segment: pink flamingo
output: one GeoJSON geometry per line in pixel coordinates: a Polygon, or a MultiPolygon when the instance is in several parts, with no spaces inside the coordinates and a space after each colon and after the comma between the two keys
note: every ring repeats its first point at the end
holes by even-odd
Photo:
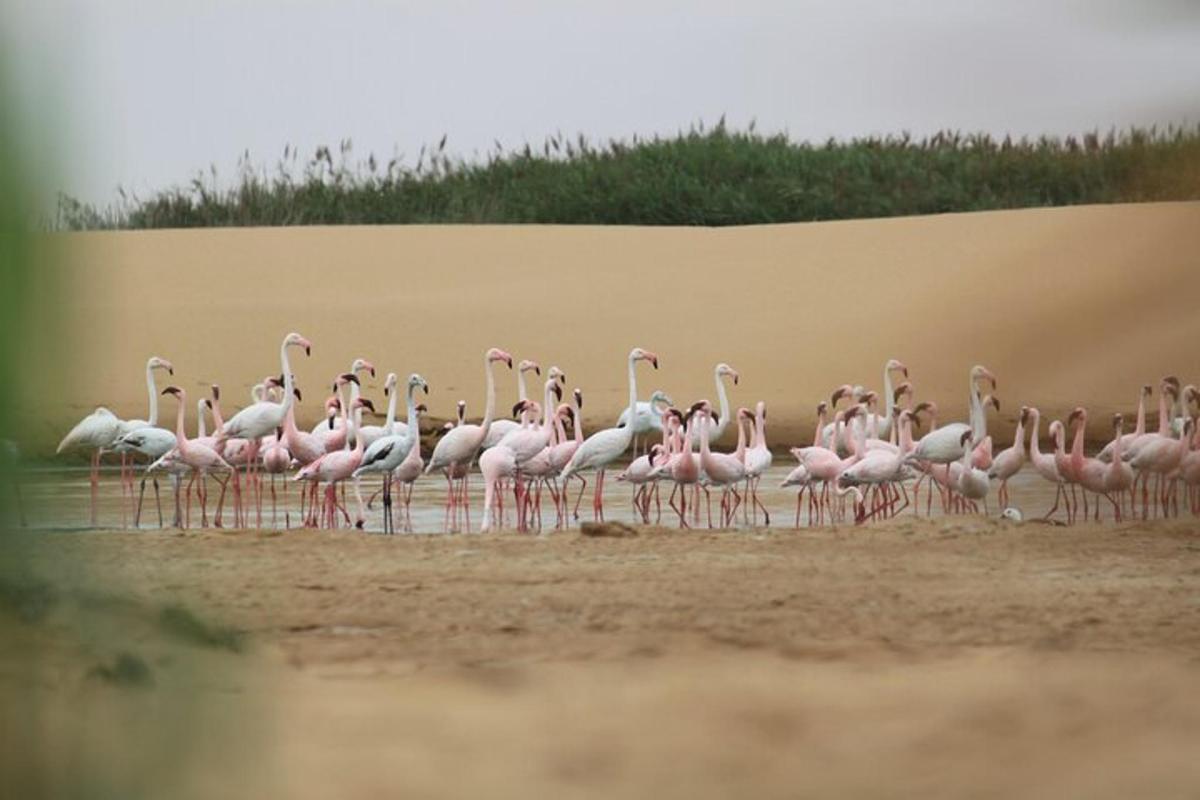
{"type": "Polygon", "coordinates": [[[745,480],[747,473],[743,460],[745,448],[745,439],[743,429],[739,423],[738,449],[734,454],[715,453],[711,451],[709,442],[710,430],[707,420],[712,408],[704,400],[704,405],[696,411],[700,418],[698,423],[700,435],[700,464],[709,482],[722,487],[721,510],[721,525],[726,528],[731,524],[737,509],[741,502],[741,497],[737,491],[736,485],[745,480]]]}
{"type": "MultiPolygon", "coordinates": [[[[175,456],[192,469],[193,475],[188,487],[189,492],[197,474],[201,479],[200,492],[202,500],[207,496],[204,487],[204,479],[209,472],[218,471],[235,474],[236,470],[229,464],[212,448],[188,439],[185,430],[185,415],[186,391],[176,386],[168,386],[162,393],[174,395],[178,400],[176,432],[177,442],[175,456]]],[[[215,523],[219,528],[226,487],[229,479],[223,481],[217,479],[221,487],[215,518],[215,523]]]]}
{"type": "Polygon", "coordinates": [[[1065,495],[1062,479],[1058,471],[1054,454],[1044,454],[1039,450],[1040,411],[1035,407],[1030,407],[1029,412],[1031,421],[1029,437],[1029,459],[1035,470],[1042,478],[1056,485],[1056,496],[1053,506],[1043,519],[1049,520],[1053,517],[1065,495]]]}
{"type": "MultiPolygon", "coordinates": [[[[1114,437],[1111,443],[1110,462],[1104,473],[1103,486],[1104,492],[1110,496],[1115,495],[1120,501],[1116,503],[1115,515],[1118,522],[1122,520],[1122,507],[1125,493],[1132,490],[1134,475],[1132,467],[1123,458],[1123,414],[1113,414],[1113,427],[1114,437]]],[[[1132,498],[1131,500],[1131,512],[1133,511],[1132,498]]]]}
{"type": "Polygon", "coordinates": [[[1168,503],[1174,498],[1174,484],[1167,478],[1177,470],[1189,450],[1193,424],[1190,418],[1185,422],[1184,435],[1177,439],[1166,436],[1160,436],[1145,443],[1129,463],[1134,471],[1140,474],[1143,485],[1143,519],[1147,518],[1148,513],[1146,495],[1149,476],[1155,475],[1155,516],[1160,505],[1165,518],[1170,512],[1168,503]]]}
{"type": "Polygon", "coordinates": [[[469,514],[467,480],[467,470],[487,437],[493,422],[495,402],[495,387],[492,365],[497,362],[502,362],[512,369],[512,356],[505,351],[497,348],[490,348],[484,356],[487,391],[484,419],[480,425],[462,424],[447,432],[437,444],[425,469],[425,475],[437,469],[446,471],[447,487],[447,523],[452,517],[457,523],[457,507],[461,504],[466,511],[469,525],[469,514]],[[464,468],[459,489],[455,490],[453,472],[460,467],[464,468]]]}
{"type": "MultiPolygon", "coordinates": [[[[363,441],[362,437],[355,437],[355,447],[351,450],[339,450],[327,453],[304,468],[295,476],[294,481],[307,480],[321,482],[326,484],[325,496],[324,521],[328,528],[336,527],[336,512],[339,508],[336,491],[336,484],[350,478],[361,463],[364,451],[363,441]]],[[[348,413],[344,415],[350,435],[354,435],[354,413],[363,408],[374,411],[373,403],[361,396],[355,399],[348,413]]],[[[361,529],[365,522],[360,513],[354,524],[361,529]]],[[[348,524],[350,521],[348,513],[343,507],[342,512],[348,524]]]]}
{"type": "Polygon", "coordinates": [[[1020,415],[1015,429],[1013,445],[1000,452],[995,458],[991,467],[987,470],[989,478],[999,480],[998,497],[1001,510],[1008,507],[1009,501],[1007,482],[1020,471],[1026,461],[1024,427],[1029,418],[1030,411],[1029,407],[1022,407],[1020,415]]]}
{"type": "Polygon", "coordinates": [[[762,476],[772,466],[773,458],[766,441],[765,427],[766,413],[765,402],[758,400],[754,415],[754,436],[752,442],[745,452],[745,462],[750,500],[752,506],[754,520],[756,525],[758,509],[764,513],[764,525],[770,526],[770,514],[758,496],[758,486],[762,476]]]}

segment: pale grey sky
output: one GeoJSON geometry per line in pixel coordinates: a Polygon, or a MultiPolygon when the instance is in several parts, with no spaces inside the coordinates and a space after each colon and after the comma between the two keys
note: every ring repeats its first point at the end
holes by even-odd
{"type": "Polygon", "coordinates": [[[560,131],[597,138],[676,131],[699,119],[712,123],[723,113],[737,126],[756,118],[760,129],[811,139],[946,128],[1033,135],[1153,123],[1200,122],[1200,4],[1182,0],[1009,0],[1005,2],[872,0],[693,2],[605,0],[585,4],[564,0],[384,2],[380,0],[5,0],[0,39],[24,93],[39,110],[43,137],[68,155],[58,168],[60,188],[90,201],[109,201],[120,184],[139,192],[184,182],[212,162],[227,177],[241,152],[272,164],[288,143],[309,154],[316,145],[352,137],[357,155],[414,159],[420,146],[449,134],[448,150],[461,156],[488,150],[496,138],[509,148],[560,131]]]}

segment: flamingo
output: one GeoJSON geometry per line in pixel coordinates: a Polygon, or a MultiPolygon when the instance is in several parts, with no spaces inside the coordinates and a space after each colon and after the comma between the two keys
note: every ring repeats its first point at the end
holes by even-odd
{"type": "Polygon", "coordinates": [[[970,441],[975,445],[986,436],[986,424],[977,384],[979,380],[985,379],[990,381],[994,391],[996,384],[994,376],[984,367],[976,365],[970,372],[969,387],[969,399],[971,407],[971,423],[952,423],[932,430],[918,441],[913,451],[908,457],[909,463],[924,462],[939,464],[947,464],[957,461],[962,455],[963,432],[970,432],[972,436],[970,441]]]}
{"type": "Polygon", "coordinates": [[[764,515],[764,524],[770,526],[770,517],[769,513],[758,497],[757,488],[762,475],[771,467],[773,460],[771,452],[766,442],[765,428],[766,410],[764,401],[758,401],[754,415],[754,436],[751,445],[746,449],[745,462],[749,494],[756,522],[757,512],[760,508],[764,515]]]}
{"type": "Polygon", "coordinates": [[[1087,409],[1076,408],[1069,417],[1068,424],[1077,423],[1070,456],[1071,470],[1074,479],[1080,486],[1084,493],[1085,522],[1087,518],[1087,492],[1095,493],[1094,514],[1096,521],[1100,520],[1100,504],[1099,499],[1102,495],[1114,505],[1114,516],[1119,516],[1119,509],[1106,490],[1108,466],[1095,458],[1086,458],[1084,452],[1084,442],[1087,419],[1087,409]]]}
{"type": "Polygon", "coordinates": [[[881,449],[867,450],[865,446],[865,427],[860,425],[857,429],[855,443],[858,460],[848,466],[837,476],[838,488],[870,486],[872,491],[873,507],[869,515],[864,511],[857,516],[856,524],[882,513],[888,516],[895,516],[910,503],[906,489],[904,493],[904,505],[894,508],[900,494],[895,489],[909,475],[904,459],[905,446],[911,446],[911,423],[914,413],[904,409],[899,416],[899,445],[895,450],[881,449]]]}
{"type": "MultiPolygon", "coordinates": [[[[1134,471],[1140,474],[1143,486],[1143,520],[1148,516],[1146,497],[1149,475],[1155,475],[1155,491],[1156,501],[1162,508],[1164,517],[1168,516],[1168,501],[1174,494],[1172,485],[1164,480],[1176,470],[1189,450],[1193,422],[1189,419],[1185,424],[1183,437],[1176,439],[1165,436],[1160,436],[1145,443],[1131,460],[1130,464],[1134,471]]],[[[1154,506],[1156,514],[1158,506],[1154,506]]]]}
{"type": "Polygon", "coordinates": [[[280,347],[280,359],[284,384],[284,396],[281,404],[265,400],[251,405],[237,413],[222,426],[218,435],[218,444],[230,438],[257,439],[272,433],[282,425],[289,409],[294,401],[293,376],[288,356],[288,347],[303,347],[306,355],[311,355],[311,342],[298,333],[290,333],[284,339],[280,347]]]}
{"type": "MultiPolygon", "coordinates": [[[[328,527],[336,527],[336,513],[338,506],[336,491],[337,483],[349,479],[362,462],[364,451],[362,438],[354,435],[355,413],[364,408],[374,412],[374,407],[370,400],[360,396],[353,401],[348,413],[344,413],[348,435],[355,439],[355,447],[351,450],[338,450],[327,453],[301,470],[293,479],[297,481],[306,480],[326,483],[325,510],[324,517],[328,527]]],[[[360,506],[357,518],[354,523],[356,527],[361,529],[365,523],[360,506]]],[[[349,514],[342,508],[344,516],[349,524],[349,514]]]]}
{"type": "Polygon", "coordinates": [[[1029,414],[1031,420],[1029,438],[1029,459],[1035,470],[1040,476],[1056,485],[1056,495],[1054,504],[1043,519],[1050,519],[1058,509],[1060,502],[1065,496],[1063,485],[1063,480],[1058,471],[1054,455],[1042,453],[1039,448],[1040,411],[1035,407],[1030,407],[1029,414]]]}
{"type": "Polygon", "coordinates": [[[1000,452],[994,459],[992,464],[987,471],[989,479],[999,479],[998,497],[1001,510],[1008,507],[1009,501],[1007,482],[1021,470],[1026,460],[1025,448],[1024,427],[1029,418],[1030,409],[1023,406],[1015,429],[1013,445],[1000,452]]]}
{"type": "MultiPolygon", "coordinates": [[[[414,393],[419,387],[428,395],[428,384],[421,375],[414,373],[409,376],[406,386],[407,421],[402,432],[385,435],[375,440],[365,451],[360,464],[354,471],[352,476],[356,481],[363,475],[373,473],[384,473],[383,495],[384,515],[384,534],[393,533],[391,486],[393,474],[407,459],[414,446],[419,451],[419,433],[414,393]]],[[[361,435],[360,440],[365,441],[367,437],[361,435]]],[[[392,394],[394,401],[394,380],[392,394]]]]}
{"type": "MultiPolygon", "coordinates": [[[[202,443],[189,440],[186,435],[185,426],[186,391],[177,386],[169,386],[163,390],[163,395],[170,394],[176,397],[178,401],[176,433],[176,447],[171,454],[192,469],[193,476],[188,488],[189,494],[191,484],[198,475],[201,481],[200,491],[202,499],[206,496],[204,489],[204,481],[209,471],[219,471],[234,474],[236,470],[229,464],[212,448],[202,443]]],[[[221,487],[215,519],[215,523],[219,528],[224,498],[229,477],[223,481],[217,479],[221,487]]],[[[153,464],[148,469],[154,469],[153,464]]],[[[166,454],[163,459],[169,458],[166,454]]]]}
{"type": "Polygon", "coordinates": [[[970,444],[973,433],[969,430],[962,433],[960,444],[963,451],[961,461],[953,462],[949,465],[953,489],[973,507],[976,500],[983,500],[986,514],[987,510],[986,500],[990,487],[990,483],[987,472],[973,465],[973,452],[970,444]]]}
{"type": "MultiPolygon", "coordinates": [[[[1120,498],[1124,497],[1126,492],[1132,489],[1134,478],[1133,468],[1123,459],[1122,447],[1123,437],[1123,414],[1113,414],[1113,427],[1114,437],[1111,443],[1110,462],[1104,473],[1103,488],[1106,494],[1120,498]]],[[[1116,503],[1115,515],[1118,522],[1122,519],[1122,501],[1116,503]]]]}
{"type": "Polygon", "coordinates": [[[744,433],[739,423],[739,449],[733,454],[715,453],[710,450],[710,427],[706,419],[711,410],[706,400],[703,406],[696,411],[700,417],[698,424],[700,436],[700,464],[709,482],[722,487],[721,509],[722,513],[722,527],[729,527],[742,499],[735,486],[746,479],[747,472],[743,460],[745,445],[744,433]],[[730,506],[729,494],[733,495],[733,502],[730,506]]]}
{"type": "MultiPolygon", "coordinates": [[[[564,482],[572,475],[593,468],[597,473],[593,507],[594,518],[603,521],[603,481],[606,468],[629,448],[633,434],[631,426],[604,429],[589,437],[579,446],[562,474],[564,482]]],[[[640,360],[648,361],[658,370],[658,358],[654,353],[635,346],[628,355],[629,412],[632,417],[636,411],[636,363],[640,360]]],[[[718,383],[720,383],[720,368],[726,365],[718,365],[718,383]]]]}
{"type": "MultiPolygon", "coordinates": [[[[583,400],[582,390],[575,388],[572,394],[574,403],[572,416],[573,438],[563,441],[551,448],[550,458],[552,469],[561,477],[563,471],[570,462],[579,446],[584,440],[582,428],[582,415],[581,411],[583,400]]],[[[576,475],[581,482],[580,491],[575,504],[574,517],[578,517],[578,505],[583,493],[586,489],[587,481],[582,475],[576,475]]],[[[564,477],[561,488],[562,518],[566,519],[566,504],[567,482],[564,477]]]]}
{"type": "Polygon", "coordinates": [[[686,420],[676,409],[669,409],[670,415],[667,419],[667,433],[671,448],[665,458],[651,470],[650,477],[655,478],[667,473],[675,485],[667,502],[678,515],[681,528],[690,527],[686,521],[687,511],[686,499],[688,488],[697,484],[702,476],[699,458],[693,454],[693,438],[695,431],[695,417],[686,420]],[[681,500],[679,507],[675,505],[675,497],[679,492],[681,500]]]}
{"type": "Polygon", "coordinates": [[[463,467],[460,492],[463,504],[469,514],[467,503],[467,475],[465,471],[486,439],[493,422],[495,399],[495,387],[492,365],[497,362],[503,362],[512,369],[512,356],[503,350],[491,347],[485,354],[484,361],[487,390],[485,413],[481,425],[462,424],[447,432],[438,442],[424,471],[426,475],[435,470],[445,470],[447,481],[447,515],[454,514],[457,519],[456,510],[457,504],[453,473],[459,466],[463,467]]]}
{"type": "MultiPolygon", "coordinates": [[[[884,423],[882,428],[876,432],[875,437],[883,437],[889,435],[894,406],[897,395],[893,388],[892,373],[899,370],[907,380],[908,376],[908,367],[898,360],[891,357],[885,364],[883,370],[883,379],[886,407],[884,423]]],[[[837,442],[835,447],[832,443],[832,437],[835,431],[834,423],[830,423],[823,428],[820,443],[830,447],[843,456],[849,453],[852,445],[847,438],[837,442]]],[[[836,412],[838,400],[844,396],[850,396],[855,394],[854,386],[844,385],[834,392],[831,408],[836,412]]]]}

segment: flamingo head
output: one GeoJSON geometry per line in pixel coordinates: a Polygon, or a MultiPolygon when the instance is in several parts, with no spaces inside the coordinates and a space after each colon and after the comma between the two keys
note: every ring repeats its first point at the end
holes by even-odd
{"type": "Polygon", "coordinates": [[[498,348],[490,348],[486,355],[486,359],[489,364],[495,362],[503,361],[511,369],[513,365],[513,357],[507,352],[498,348]]]}
{"type": "Polygon", "coordinates": [[[860,402],[867,406],[869,409],[874,407],[877,401],[878,396],[876,392],[872,391],[867,391],[860,396],[860,402]]]}
{"type": "Polygon", "coordinates": [[[913,393],[913,389],[912,384],[906,381],[902,383],[893,390],[893,402],[899,402],[900,398],[907,395],[907,396],[911,397],[913,393]]]}
{"type": "Polygon", "coordinates": [[[1026,406],[1022,406],[1021,408],[1019,420],[1022,425],[1026,424],[1028,422],[1030,415],[1030,408],[1026,406]]]}
{"type": "Polygon", "coordinates": [[[1067,424],[1069,425],[1073,424],[1078,419],[1082,420],[1083,423],[1086,424],[1087,414],[1086,410],[1081,407],[1076,407],[1071,413],[1068,418],[1067,424]]]}
{"type": "Polygon", "coordinates": [[[454,429],[455,423],[447,421],[438,429],[437,434],[439,436],[443,435],[450,431],[454,429]]]}
{"type": "Polygon", "coordinates": [[[1001,408],[999,399],[993,395],[986,395],[981,402],[985,410],[989,406],[993,407],[998,413],[1001,408]]]}
{"type": "Polygon", "coordinates": [[[205,406],[211,411],[212,407],[212,402],[210,399],[206,398],[205,397],[204,402],[205,406]]]}
{"type": "Polygon", "coordinates": [[[728,364],[721,362],[723,363],[718,364],[715,371],[718,378],[725,376],[731,377],[735,386],[738,385],[740,378],[740,374],[728,364]]]}
{"type": "Polygon", "coordinates": [[[932,416],[936,416],[938,408],[936,402],[932,401],[924,401],[916,405],[913,410],[914,415],[919,415],[920,413],[927,412],[932,416]]]}
{"type": "Polygon", "coordinates": [[[581,408],[583,403],[583,394],[581,389],[577,388],[573,390],[573,396],[575,403],[576,408],[581,408]]]}
{"type": "Polygon", "coordinates": [[[1053,420],[1048,427],[1048,431],[1051,437],[1056,441],[1060,440],[1063,436],[1064,430],[1063,423],[1059,420],[1053,420]]]}
{"type": "Polygon", "coordinates": [[[1112,425],[1115,434],[1119,435],[1123,429],[1123,414],[1119,413],[1114,413],[1112,425]]]}
{"type": "Polygon", "coordinates": [[[553,393],[558,401],[561,401],[563,394],[562,386],[555,377],[551,377],[547,380],[545,389],[553,393]]]}
{"type": "Polygon", "coordinates": [[[852,395],[855,388],[848,384],[844,384],[835,389],[831,396],[830,403],[831,406],[836,409],[838,403],[844,396],[852,395]]]}
{"type": "Polygon", "coordinates": [[[148,359],[147,366],[149,370],[160,369],[165,369],[169,375],[173,375],[173,365],[168,360],[155,356],[148,359]]]}
{"type": "Polygon", "coordinates": [[[512,408],[512,416],[514,419],[518,418],[524,412],[529,410],[533,404],[533,401],[527,400],[519,400],[512,408]]]}
{"type": "Polygon", "coordinates": [[[650,397],[648,402],[651,407],[655,409],[661,404],[668,406],[673,405],[673,400],[664,392],[660,390],[655,390],[650,397]]]}
{"type": "Polygon", "coordinates": [[[1142,388],[1141,392],[1143,396],[1148,397],[1152,395],[1153,390],[1151,384],[1145,384],[1142,388]]]}
{"type": "Polygon", "coordinates": [[[972,436],[972,432],[968,430],[964,431],[960,438],[960,446],[966,448],[968,445],[972,436]]]}
{"type": "Polygon", "coordinates": [[[288,334],[284,341],[284,347],[300,346],[304,348],[306,357],[311,355],[311,342],[300,334],[295,332],[288,334]]]}
{"type": "Polygon", "coordinates": [[[352,372],[347,372],[338,376],[334,384],[334,392],[339,387],[346,385],[348,383],[353,383],[357,385],[361,385],[360,381],[356,375],[352,372]]]}
{"type": "Polygon", "coordinates": [[[398,377],[395,373],[389,372],[385,380],[383,391],[385,397],[389,396],[392,391],[394,391],[398,381],[398,377]]]}
{"type": "Polygon", "coordinates": [[[458,400],[456,406],[456,411],[457,419],[461,422],[465,417],[466,401],[462,400],[458,400]]]}
{"type": "Polygon", "coordinates": [[[170,394],[176,397],[182,402],[187,394],[185,392],[180,386],[170,385],[165,388],[160,394],[165,395],[170,394]]]}
{"type": "Polygon", "coordinates": [[[737,415],[739,420],[748,419],[753,419],[754,415],[748,408],[744,407],[739,407],[737,411],[737,415]]]}
{"type": "Polygon", "coordinates": [[[574,418],[574,411],[570,404],[562,403],[557,406],[555,414],[558,419],[568,422],[573,422],[574,418]]]}
{"type": "Polygon", "coordinates": [[[886,371],[890,372],[893,371],[900,371],[905,378],[908,378],[908,367],[900,361],[893,358],[888,361],[885,367],[886,371]]]}
{"type": "Polygon", "coordinates": [[[420,387],[427,396],[429,392],[428,384],[422,376],[416,373],[412,373],[408,378],[407,385],[410,393],[418,387],[420,387]]]}
{"type": "Polygon", "coordinates": [[[352,364],[350,371],[356,374],[363,371],[367,371],[373,379],[375,377],[376,373],[375,367],[372,362],[362,358],[356,358],[352,364]]]}
{"type": "Polygon", "coordinates": [[[375,409],[373,403],[368,399],[364,397],[360,397],[355,399],[352,405],[352,410],[366,409],[372,413],[375,413],[375,409]]]}
{"type": "Polygon", "coordinates": [[[989,381],[993,392],[997,390],[997,380],[993,373],[985,367],[981,365],[975,365],[971,371],[971,377],[973,381],[985,380],[989,381]]]}
{"type": "Polygon", "coordinates": [[[825,401],[821,401],[817,407],[817,412],[818,416],[826,414],[828,409],[828,405],[825,401]]]}
{"type": "Polygon", "coordinates": [[[897,419],[899,423],[904,424],[906,423],[915,428],[920,428],[920,419],[913,411],[906,409],[901,409],[897,415],[897,419]]]}
{"type": "Polygon", "coordinates": [[[760,400],[756,404],[756,413],[761,414],[765,422],[767,414],[765,401],[760,400]]]}
{"type": "Polygon", "coordinates": [[[630,353],[629,358],[630,362],[641,360],[645,360],[650,362],[654,369],[658,369],[659,365],[657,355],[651,351],[645,350],[639,347],[635,347],[630,353]]]}
{"type": "Polygon", "coordinates": [[[427,406],[423,403],[417,405],[414,409],[419,416],[427,412],[428,410],[427,406]]]}
{"type": "Polygon", "coordinates": [[[213,402],[219,402],[220,398],[220,388],[218,384],[213,384],[210,386],[212,397],[213,402]]]}
{"type": "Polygon", "coordinates": [[[1186,404],[1200,401],[1200,389],[1193,385],[1189,384],[1183,388],[1183,398],[1186,404]]]}
{"type": "Polygon", "coordinates": [[[551,379],[560,381],[562,385],[566,385],[566,375],[559,367],[551,365],[547,373],[548,378],[551,379]]]}
{"type": "Polygon", "coordinates": [[[295,386],[293,388],[293,394],[297,402],[301,402],[303,401],[302,397],[302,393],[299,387],[295,386]]]}
{"type": "Polygon", "coordinates": [[[526,359],[519,362],[517,366],[518,371],[524,373],[532,370],[535,374],[540,376],[541,372],[539,364],[532,360],[526,359]]]}
{"type": "Polygon", "coordinates": [[[852,419],[859,415],[862,410],[862,407],[857,405],[851,407],[841,414],[843,422],[848,424],[852,419]]]}
{"type": "Polygon", "coordinates": [[[1175,390],[1179,389],[1181,385],[1179,378],[1173,375],[1169,375],[1162,378],[1162,383],[1171,385],[1175,390]]]}

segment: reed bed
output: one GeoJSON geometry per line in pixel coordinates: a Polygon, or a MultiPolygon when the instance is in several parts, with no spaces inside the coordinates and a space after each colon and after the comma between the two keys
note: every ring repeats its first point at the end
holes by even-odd
{"type": "Polygon", "coordinates": [[[786,134],[728,129],[723,120],[707,130],[702,124],[673,136],[591,142],[585,137],[549,136],[541,145],[507,149],[497,141],[492,152],[467,157],[450,155],[446,138],[411,157],[357,159],[348,139],[335,148],[322,146],[305,159],[290,145],[272,168],[257,164],[244,152],[232,180],[223,180],[214,167],[185,184],[140,197],[122,191],[111,205],[98,207],[61,195],[54,227],[71,230],[339,224],[519,223],[719,226],[878,217],[1082,204],[1200,199],[1200,126],[1119,130],[1075,136],[1013,139],[946,131],[921,139],[905,134],[818,143],[792,141],[786,134]]]}

